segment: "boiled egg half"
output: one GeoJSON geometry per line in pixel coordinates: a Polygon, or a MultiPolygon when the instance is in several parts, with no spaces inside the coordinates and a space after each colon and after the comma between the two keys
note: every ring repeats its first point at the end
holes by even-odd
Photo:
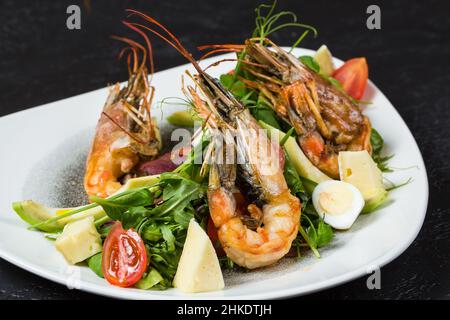
{"type": "Polygon", "coordinates": [[[335,180],[328,180],[318,184],[315,188],[312,195],[312,201],[315,208],[320,217],[328,224],[334,228],[340,230],[345,230],[350,228],[362,210],[365,204],[364,199],[360,191],[356,187],[349,183],[335,180]]]}

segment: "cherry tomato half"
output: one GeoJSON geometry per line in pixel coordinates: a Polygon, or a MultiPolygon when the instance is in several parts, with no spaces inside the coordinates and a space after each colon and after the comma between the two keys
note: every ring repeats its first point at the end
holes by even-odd
{"type": "Polygon", "coordinates": [[[147,267],[147,254],[144,243],[138,233],[132,229],[124,230],[120,222],[116,222],[104,242],[102,258],[102,268],[105,279],[111,284],[122,287],[128,287],[133,285],[141,279],[147,267]]]}
{"type": "Polygon", "coordinates": [[[367,84],[368,78],[368,66],[365,58],[354,58],[347,61],[341,67],[334,71],[335,72],[331,75],[341,83],[344,90],[352,97],[357,100],[361,99],[364,93],[367,84]]]}

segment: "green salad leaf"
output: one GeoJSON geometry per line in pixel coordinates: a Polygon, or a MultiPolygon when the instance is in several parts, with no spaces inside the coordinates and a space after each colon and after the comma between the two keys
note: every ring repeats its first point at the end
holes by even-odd
{"type": "Polygon", "coordinates": [[[101,252],[89,258],[87,262],[90,269],[100,277],[103,278],[102,263],[102,254],[101,252]]]}
{"type": "Polygon", "coordinates": [[[222,74],[220,77],[220,81],[224,87],[230,91],[237,99],[242,100],[246,97],[245,101],[248,103],[249,96],[246,95],[249,93],[247,89],[245,84],[241,81],[234,81],[233,75],[231,74],[222,74]]]}
{"type": "Polygon", "coordinates": [[[285,154],[285,159],[284,176],[290,190],[292,194],[296,195],[301,201],[303,209],[310,198],[310,195],[306,191],[304,187],[301,179],[291,161],[286,151],[285,154]]]}
{"type": "Polygon", "coordinates": [[[329,244],[333,238],[334,234],[332,227],[323,221],[323,219],[319,219],[319,222],[317,228],[317,237],[316,241],[317,245],[318,248],[323,247],[329,244]]]}
{"type": "MultiPolygon", "coordinates": [[[[128,192],[123,196],[107,199],[91,197],[91,201],[101,206],[110,218],[121,222],[125,229],[133,228],[139,233],[145,244],[149,259],[149,272],[138,282],[137,287],[148,289],[164,289],[172,286],[172,280],[175,275],[186,237],[189,222],[195,215],[196,208],[206,203],[205,195],[206,186],[191,179],[183,171],[179,173],[161,173],[159,182],[151,188],[141,188],[128,192]]],[[[101,262],[101,258],[91,258],[88,263],[94,272],[98,272],[97,264],[101,262]]],[[[186,165],[185,169],[191,168],[186,165]]]]}
{"type": "Polygon", "coordinates": [[[251,112],[255,119],[259,121],[263,121],[273,127],[278,128],[276,129],[281,129],[279,122],[275,113],[271,108],[263,104],[258,104],[260,105],[251,106],[249,107],[251,112]]]}
{"type": "Polygon", "coordinates": [[[320,67],[319,65],[312,56],[305,55],[299,57],[299,60],[310,69],[315,72],[318,73],[320,73],[320,67]]]}
{"type": "Polygon", "coordinates": [[[388,167],[388,162],[393,156],[394,155],[384,156],[381,155],[384,145],[384,141],[380,134],[379,135],[378,131],[373,128],[372,127],[370,141],[371,141],[372,149],[372,156],[373,160],[377,163],[378,168],[383,172],[390,172],[394,171],[392,169],[388,167]]]}
{"type": "Polygon", "coordinates": [[[146,188],[142,188],[123,194],[122,196],[108,199],[106,199],[94,196],[90,197],[91,202],[101,205],[105,212],[111,219],[115,220],[119,220],[126,211],[131,207],[141,207],[147,205],[153,204],[153,196],[151,192],[146,188]]]}
{"type": "Polygon", "coordinates": [[[334,232],[331,226],[327,224],[319,217],[313,218],[310,214],[309,210],[305,210],[302,216],[302,224],[299,231],[300,235],[304,240],[318,258],[321,257],[317,249],[323,247],[324,247],[330,243],[334,236],[334,232]]]}

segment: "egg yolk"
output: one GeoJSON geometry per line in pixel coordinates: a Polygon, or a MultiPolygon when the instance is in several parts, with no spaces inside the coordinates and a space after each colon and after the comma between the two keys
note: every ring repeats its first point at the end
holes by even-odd
{"type": "Polygon", "coordinates": [[[351,207],[352,202],[354,196],[352,190],[341,185],[335,184],[336,185],[331,185],[322,192],[320,193],[318,201],[320,206],[326,213],[335,215],[344,213],[348,211],[351,207]]]}

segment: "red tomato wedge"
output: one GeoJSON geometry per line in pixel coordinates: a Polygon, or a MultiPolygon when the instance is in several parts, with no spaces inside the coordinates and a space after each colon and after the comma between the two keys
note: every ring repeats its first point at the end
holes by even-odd
{"type": "Polygon", "coordinates": [[[120,222],[116,222],[104,242],[102,258],[102,270],[105,278],[110,284],[121,287],[128,287],[133,285],[141,279],[147,267],[147,254],[144,243],[138,233],[132,229],[124,230],[120,222]]]}
{"type": "Polygon", "coordinates": [[[341,83],[344,90],[352,97],[357,100],[361,99],[364,93],[367,84],[368,78],[368,67],[365,57],[359,58],[354,58],[347,61],[339,68],[333,72],[332,76],[336,79],[341,83]]]}

